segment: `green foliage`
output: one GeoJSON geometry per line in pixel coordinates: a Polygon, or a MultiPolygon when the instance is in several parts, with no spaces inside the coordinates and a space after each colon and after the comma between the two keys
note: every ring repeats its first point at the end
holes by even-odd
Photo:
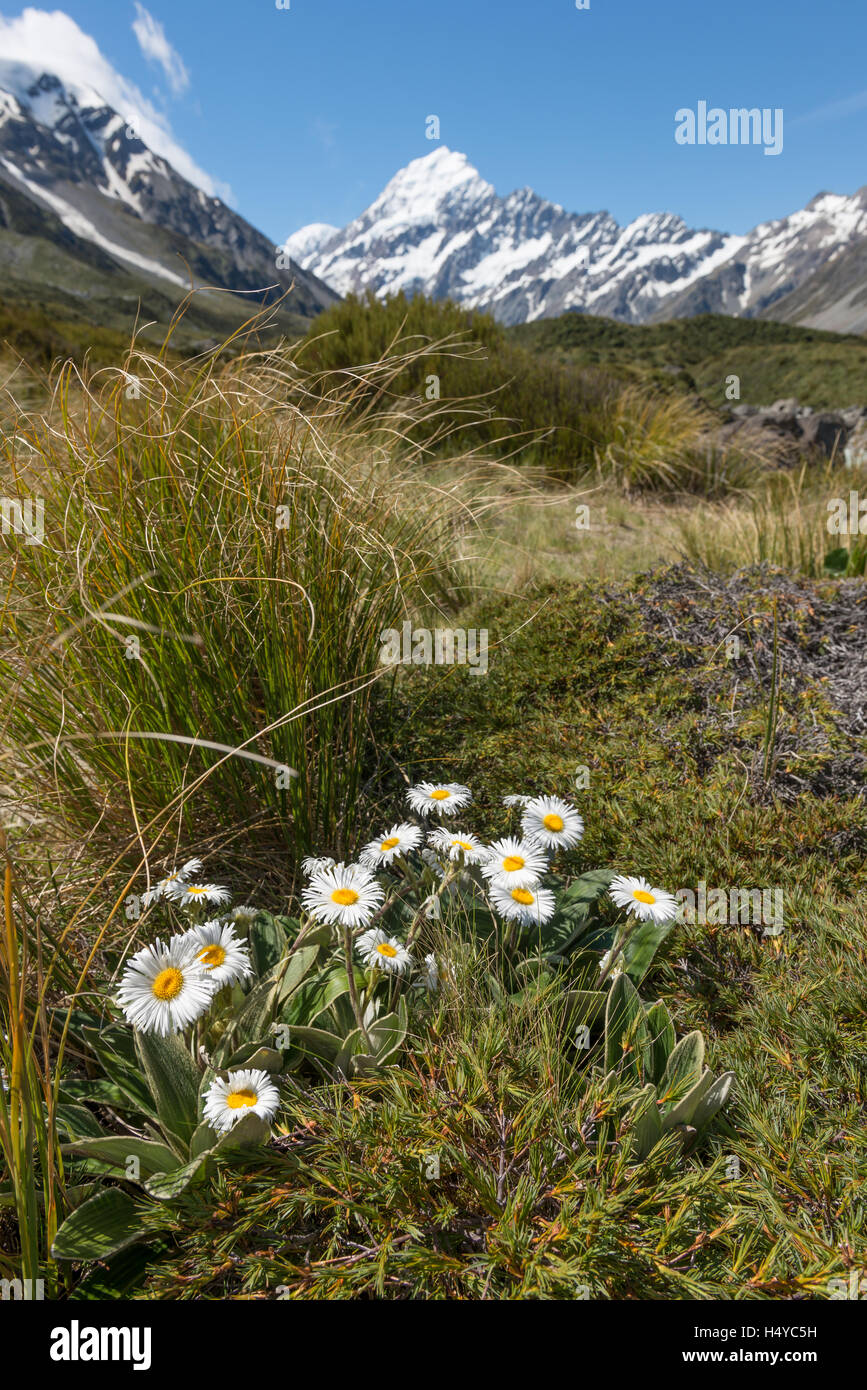
{"type": "Polygon", "coordinates": [[[358,411],[369,409],[385,389],[392,399],[424,400],[431,375],[439,379],[440,398],[422,437],[442,451],[469,448],[508,457],[520,448],[522,460],[540,463],[552,477],[572,478],[594,465],[609,402],[618,395],[619,382],[596,370],[575,370],[517,346],[491,317],[458,308],[447,301],[432,302],[420,296],[408,300],[403,293],[382,300],[350,296],[321,315],[309,332],[300,359],[305,366],[324,372],[335,390],[351,391],[358,411]],[[367,382],[359,364],[380,362],[384,357],[394,364],[386,387],[380,378],[367,382]]]}
{"type": "Polygon", "coordinates": [[[94,1195],[74,1211],[62,1225],[54,1242],[53,1252],[55,1259],[85,1262],[105,1259],[141,1239],[144,1232],[137,1218],[135,1204],[129,1195],[117,1188],[109,1188],[94,1195]]]}
{"type": "Polygon", "coordinates": [[[588,315],[570,314],[514,327],[507,334],[522,347],[585,368],[606,371],[662,392],[697,391],[710,404],[718,408],[732,403],[726,397],[727,377],[738,375],[741,402],[767,406],[777,399],[792,397],[819,410],[866,404],[867,342],[863,336],[835,333],[765,320],[705,314],[648,325],[634,325],[588,315]]]}

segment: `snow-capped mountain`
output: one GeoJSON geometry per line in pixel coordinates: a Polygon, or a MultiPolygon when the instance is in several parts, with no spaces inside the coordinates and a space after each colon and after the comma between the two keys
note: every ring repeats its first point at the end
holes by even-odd
{"type": "Polygon", "coordinates": [[[867,306],[862,297],[867,285],[861,278],[862,303],[860,313],[846,310],[844,302],[854,287],[850,275],[844,274],[839,285],[816,298],[809,288],[827,281],[830,268],[855,262],[850,252],[867,238],[867,186],[850,196],[820,193],[804,208],[787,217],[758,225],[744,238],[734,257],[669,301],[665,316],[683,316],[703,312],[775,318],[843,331],[867,331],[867,306]],[[808,299],[813,307],[806,311],[808,299]]]}
{"type": "Polygon", "coordinates": [[[693,230],[672,213],[644,214],[623,228],[608,213],[574,214],[524,188],[501,198],[462,154],[441,146],[399,171],[368,209],[342,230],[318,223],[303,228],[287,240],[286,252],[340,293],[370,289],[380,296],[397,290],[449,298],[468,307],[485,308],[507,325],[575,311],[640,322],[709,310],[755,316],[769,310],[867,232],[867,188],[849,198],[825,194],[789,218],[758,227],[745,238],[707,229],[693,230]]]}
{"type": "MultiPolygon", "coordinates": [[[[0,59],[0,228],[11,228],[9,208],[16,209],[15,232],[21,230],[21,207],[30,207],[34,231],[57,244],[57,226],[63,227],[65,252],[91,248],[84,258],[94,265],[93,251],[98,252],[103,267],[113,265],[123,276],[139,278],[178,299],[190,285],[188,266],[197,282],[251,295],[273,286],[272,299],[295,282],[287,306],[297,314],[311,316],[335,300],[335,295],[311,275],[288,261],[278,268],[274,245],[218,198],[193,185],[143,142],[136,130],[91,87],[66,82],[26,64],[0,59]]],[[[0,248],[0,264],[21,268],[21,247],[5,240],[0,248]]]]}

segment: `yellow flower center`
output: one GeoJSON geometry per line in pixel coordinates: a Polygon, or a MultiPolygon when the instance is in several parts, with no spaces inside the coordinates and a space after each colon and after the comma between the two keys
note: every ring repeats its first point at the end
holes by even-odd
{"type": "Polygon", "coordinates": [[[551,832],[559,832],[563,830],[564,826],[564,821],[560,816],[554,813],[549,813],[543,819],[544,826],[551,832]]]}
{"type": "Polygon", "coordinates": [[[160,972],[153,981],[152,990],[155,997],[163,1001],[169,1001],[177,997],[183,988],[184,980],[182,972],[174,967],[168,967],[160,972]]]}
{"type": "Polygon", "coordinates": [[[450,843],[454,846],[466,851],[471,851],[473,847],[469,842],[461,839],[455,839],[450,843]]]}
{"type": "Polygon", "coordinates": [[[231,1092],[226,1096],[226,1103],[229,1108],[234,1109],[238,1109],[255,1105],[258,1098],[254,1090],[248,1088],[244,1088],[237,1091],[231,1092]]]}
{"type": "Polygon", "coordinates": [[[395,836],[392,836],[381,842],[380,850],[384,852],[395,848],[400,842],[399,837],[395,836]]]}
{"type": "Polygon", "coordinates": [[[199,958],[210,970],[223,964],[226,958],[226,949],[217,944],[211,944],[199,952],[199,958]]]}
{"type": "Polygon", "coordinates": [[[511,896],[515,901],[523,905],[532,905],[534,901],[534,897],[532,893],[525,889],[518,888],[511,891],[511,896]]]}
{"type": "Polygon", "coordinates": [[[431,793],[431,799],[440,800],[444,800],[449,798],[451,794],[447,789],[440,788],[435,790],[431,793]]]}
{"type": "Polygon", "coordinates": [[[516,855],[512,855],[504,858],[502,862],[503,870],[507,872],[515,872],[521,869],[525,866],[525,859],[516,855]]]}
{"type": "Polygon", "coordinates": [[[207,892],[206,888],[199,886],[192,885],[187,887],[186,890],[190,895],[201,895],[207,892]]]}
{"type": "Polygon", "coordinates": [[[654,904],[656,900],[653,894],[641,889],[637,889],[632,893],[636,901],[646,904],[654,904]]]}
{"type": "Polygon", "coordinates": [[[334,890],[331,895],[331,900],[341,906],[348,906],[352,905],[358,901],[359,895],[357,891],[351,888],[346,887],[342,887],[334,890]]]}
{"type": "Polygon", "coordinates": [[[377,945],[376,949],[378,953],[389,958],[395,958],[397,955],[397,950],[388,943],[381,943],[377,945]]]}

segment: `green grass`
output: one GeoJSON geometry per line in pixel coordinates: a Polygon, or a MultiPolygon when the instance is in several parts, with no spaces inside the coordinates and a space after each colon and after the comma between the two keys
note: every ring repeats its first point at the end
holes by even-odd
{"type": "MultiPolygon", "coordinates": [[[[136,1295],[151,1298],[571,1298],[580,1294],[616,1300],[827,1298],[830,1280],[865,1266],[865,1135],[867,914],[863,907],[867,814],[862,799],[815,793],[785,796],[785,772],[831,765],[850,745],[819,685],[806,701],[784,680],[778,731],[781,782],[763,778],[761,753],[771,691],[764,679],[738,680],[711,644],[662,636],[684,600],[641,578],[615,597],[588,586],[559,586],[527,627],[528,605],[519,599],[485,610],[492,641],[510,632],[483,680],[462,671],[412,671],[380,707],[376,746],[387,765],[397,757],[411,776],[448,775],[474,786],[478,815],[505,831],[504,792],[553,790],[576,795],[587,823],[579,863],[605,863],[669,886],[780,886],[784,891],[786,930],[771,938],[748,926],[682,924],[665,944],[641,993],[667,1000],[680,1034],[699,1027],[707,1037],[709,1066],[736,1072],[736,1098],[724,1125],[702,1150],[684,1160],[667,1147],[637,1165],[593,1138],[606,1102],[599,1087],[582,1085],[559,1036],[557,988],[538,1001],[505,1002],[486,986],[479,960],[451,939],[456,984],[415,1020],[412,1057],[380,1081],[291,1086],[278,1145],[242,1172],[222,1170],[213,1200],[188,1195],[173,1216],[153,1217],[155,1246],[136,1295]],[[819,720],[822,748],[794,752],[819,720]],[[587,790],[572,792],[577,766],[591,769],[587,790]],[[440,1178],[427,1176],[431,1154],[438,1157],[440,1178]]],[[[756,575],[754,644],[758,653],[771,632],[772,602],[756,575]]],[[[403,782],[395,776],[393,810],[403,782]]],[[[828,586],[814,600],[833,601],[828,586]]],[[[390,818],[381,806],[372,825],[390,818]]]]}

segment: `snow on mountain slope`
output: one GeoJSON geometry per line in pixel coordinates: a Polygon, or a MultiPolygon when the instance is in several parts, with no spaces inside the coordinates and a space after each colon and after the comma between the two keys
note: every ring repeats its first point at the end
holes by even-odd
{"type": "Polygon", "coordinates": [[[462,154],[441,146],[399,171],[368,209],[341,231],[316,223],[295,233],[286,244],[287,253],[340,293],[370,289],[379,295],[402,290],[488,309],[505,324],[576,311],[639,322],[709,309],[732,314],[761,313],[867,232],[864,191],[849,198],[825,193],[792,217],[758,227],[746,237],[690,227],[672,213],[644,214],[623,228],[606,212],[574,215],[525,188],[501,198],[462,154]]]}
{"type": "Polygon", "coordinates": [[[67,82],[22,62],[0,59],[0,176],[56,217],[76,236],[107,252],[120,264],[178,287],[188,288],[191,270],[195,281],[251,294],[279,285],[281,293],[294,283],[287,308],[310,316],[334,301],[334,294],[295,264],[278,267],[274,245],[217,197],[192,184],[142,141],[138,132],[92,88],[79,82],[67,82]]]}

